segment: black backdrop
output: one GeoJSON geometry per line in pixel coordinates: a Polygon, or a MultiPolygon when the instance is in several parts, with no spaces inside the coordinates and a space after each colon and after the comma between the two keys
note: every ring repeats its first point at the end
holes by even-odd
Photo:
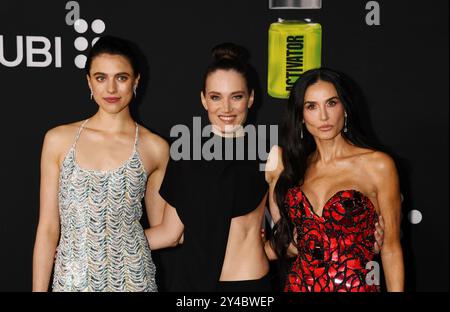
{"type": "MultiPolygon", "coordinates": [[[[172,125],[181,123],[191,125],[193,115],[199,115],[202,109],[199,99],[202,73],[210,58],[209,50],[217,43],[231,41],[247,46],[252,55],[252,61],[260,77],[261,87],[257,120],[261,124],[279,124],[284,102],[266,95],[268,26],[279,17],[287,19],[311,18],[323,25],[323,65],[343,71],[356,81],[366,100],[367,126],[397,159],[404,197],[402,231],[405,254],[407,289],[413,291],[448,291],[448,239],[449,235],[448,166],[448,106],[448,1],[389,0],[379,1],[381,9],[381,26],[368,26],[365,21],[367,0],[323,0],[322,10],[270,10],[266,0],[124,1],[93,1],[79,0],[81,17],[89,23],[100,18],[107,26],[103,33],[121,36],[137,43],[148,60],[149,78],[140,90],[140,104],[137,109],[138,118],[144,125],[167,138],[172,125]],[[416,225],[407,219],[411,210],[419,211],[423,219],[416,225]]],[[[0,64],[1,116],[1,184],[2,204],[0,210],[0,291],[27,291],[31,289],[31,259],[38,214],[40,149],[45,131],[56,125],[86,118],[96,111],[96,105],[91,102],[83,71],[75,67],[74,60],[79,53],[73,43],[80,35],[90,41],[97,35],[90,29],[81,35],[65,23],[67,1],[44,1],[4,0],[0,5],[0,34],[4,40],[3,55],[9,61],[16,59],[16,36],[45,36],[52,44],[50,51],[55,56],[55,37],[61,37],[61,67],[55,67],[55,61],[46,67],[29,67],[25,62],[27,50],[24,42],[24,60],[14,68],[0,64]]]]}

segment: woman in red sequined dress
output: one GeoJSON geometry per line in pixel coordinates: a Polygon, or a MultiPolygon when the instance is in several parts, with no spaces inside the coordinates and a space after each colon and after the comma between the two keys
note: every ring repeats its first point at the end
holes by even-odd
{"type": "Polygon", "coordinates": [[[294,292],[365,292],[380,291],[377,281],[379,274],[379,266],[374,260],[375,226],[380,214],[384,219],[384,238],[381,254],[382,265],[388,291],[404,291],[404,271],[402,251],[400,240],[400,212],[401,204],[398,178],[394,161],[388,155],[370,147],[358,130],[352,99],[342,75],[327,69],[316,69],[303,74],[293,87],[288,103],[287,112],[283,125],[280,146],[274,147],[269,156],[268,166],[274,169],[269,173],[270,193],[270,209],[275,222],[274,237],[265,247],[269,258],[285,258],[289,255],[295,257],[289,268],[283,291],[294,292]]]}

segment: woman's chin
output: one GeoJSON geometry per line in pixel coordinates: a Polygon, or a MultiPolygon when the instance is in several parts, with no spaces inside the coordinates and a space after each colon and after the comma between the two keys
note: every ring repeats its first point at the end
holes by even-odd
{"type": "Polygon", "coordinates": [[[224,133],[230,134],[234,133],[239,130],[242,129],[242,125],[238,124],[226,124],[221,126],[221,131],[224,133]]]}
{"type": "Polygon", "coordinates": [[[229,124],[223,125],[213,125],[213,132],[215,132],[217,134],[222,134],[226,136],[234,136],[243,132],[243,128],[242,125],[238,124],[237,125],[233,124],[229,124]]]}

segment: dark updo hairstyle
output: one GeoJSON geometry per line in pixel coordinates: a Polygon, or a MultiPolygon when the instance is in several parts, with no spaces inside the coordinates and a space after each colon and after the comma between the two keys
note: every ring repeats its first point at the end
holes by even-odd
{"type": "Polygon", "coordinates": [[[218,70],[233,70],[239,73],[244,77],[249,93],[254,89],[255,84],[252,70],[248,62],[250,56],[248,52],[244,47],[237,45],[233,43],[223,43],[214,47],[211,52],[213,57],[213,61],[207,68],[204,75],[203,84],[203,90],[205,93],[206,85],[206,81],[209,75],[213,73],[218,70]]]}
{"type": "Polygon", "coordinates": [[[102,36],[94,45],[91,49],[88,55],[85,67],[86,72],[89,76],[93,59],[98,56],[103,54],[118,55],[125,57],[129,62],[133,70],[135,76],[141,73],[138,56],[136,49],[132,43],[124,39],[119,38],[114,36],[106,35],[108,36],[102,36]]]}

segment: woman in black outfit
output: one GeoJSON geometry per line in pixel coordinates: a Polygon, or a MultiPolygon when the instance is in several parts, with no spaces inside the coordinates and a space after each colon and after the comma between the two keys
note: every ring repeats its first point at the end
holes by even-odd
{"type": "Polygon", "coordinates": [[[260,160],[252,159],[248,144],[251,140],[243,128],[248,112],[254,101],[254,90],[245,51],[240,47],[233,44],[222,44],[213,49],[214,60],[205,73],[204,87],[201,93],[201,98],[211,124],[211,132],[209,137],[201,138],[203,149],[211,152],[212,160],[204,152],[200,160],[170,160],[166,172],[159,194],[167,201],[162,224],[145,231],[152,250],[177,245],[183,235],[183,244],[175,254],[176,258],[165,271],[170,277],[166,286],[168,291],[271,291],[268,275],[269,266],[260,234],[268,188],[264,171],[260,171],[260,160]],[[227,157],[232,145],[233,150],[244,155],[243,160],[227,157]]]}

